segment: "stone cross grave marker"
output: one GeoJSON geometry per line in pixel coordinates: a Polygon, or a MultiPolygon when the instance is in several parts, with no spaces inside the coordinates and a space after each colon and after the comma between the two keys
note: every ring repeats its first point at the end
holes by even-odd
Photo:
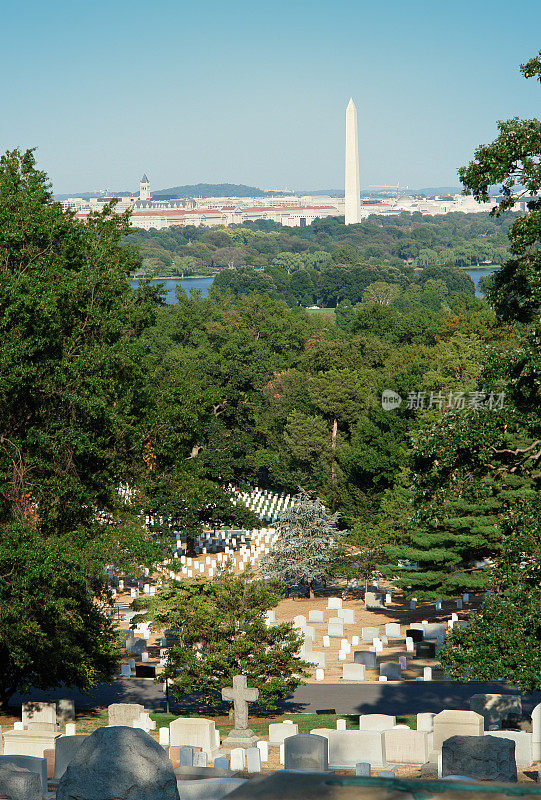
{"type": "Polygon", "coordinates": [[[233,701],[234,713],[234,728],[225,740],[223,744],[227,750],[239,747],[252,747],[257,743],[258,738],[251,729],[248,728],[248,703],[256,701],[259,696],[259,690],[255,688],[247,688],[247,680],[245,675],[238,675],[233,677],[233,687],[222,687],[222,700],[233,701]]]}

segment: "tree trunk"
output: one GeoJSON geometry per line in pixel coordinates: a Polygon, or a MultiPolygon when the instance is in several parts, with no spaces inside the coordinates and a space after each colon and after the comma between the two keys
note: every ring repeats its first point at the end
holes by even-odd
{"type": "Polygon", "coordinates": [[[336,451],[337,429],[338,424],[336,417],[333,422],[333,426],[332,430],[331,439],[332,457],[331,460],[331,477],[333,482],[336,482],[336,451]]]}

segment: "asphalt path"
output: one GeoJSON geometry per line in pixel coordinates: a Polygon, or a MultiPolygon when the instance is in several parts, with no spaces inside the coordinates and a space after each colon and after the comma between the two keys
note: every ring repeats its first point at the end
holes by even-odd
{"type": "MultiPolygon", "coordinates": [[[[380,713],[400,715],[428,712],[437,713],[445,709],[469,709],[469,698],[476,693],[498,693],[518,695],[519,691],[497,682],[490,683],[472,682],[467,683],[405,681],[399,682],[328,684],[307,684],[298,688],[284,704],[283,713],[318,713],[331,712],[342,714],[380,713]]],[[[148,710],[165,711],[165,695],[163,689],[150,679],[129,678],[98,686],[93,692],[87,694],[61,688],[46,691],[34,690],[26,694],[17,694],[10,700],[10,705],[19,706],[23,701],[68,698],[74,699],[77,710],[103,708],[115,702],[126,702],[141,703],[148,710]]],[[[523,711],[529,715],[535,705],[541,702],[541,691],[530,695],[522,695],[523,711]]],[[[186,697],[181,706],[171,703],[172,710],[198,710],[197,698],[186,697]]]]}

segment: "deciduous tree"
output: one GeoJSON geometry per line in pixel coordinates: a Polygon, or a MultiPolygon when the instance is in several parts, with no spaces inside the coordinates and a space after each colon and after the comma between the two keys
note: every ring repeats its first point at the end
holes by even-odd
{"type": "MultiPolygon", "coordinates": [[[[247,573],[236,576],[227,568],[213,579],[185,580],[162,589],[156,597],[144,602],[147,612],[142,616],[161,629],[167,628],[177,642],[170,647],[167,662],[162,677],[172,681],[174,694],[179,700],[187,694],[195,694],[201,703],[215,709],[222,705],[221,688],[230,685],[234,675],[243,674],[247,676],[248,684],[259,689],[259,706],[268,709],[274,709],[278,700],[283,699],[301,683],[306,666],[298,654],[303,641],[290,623],[280,623],[267,627],[264,614],[278,604],[280,597],[279,587],[255,580],[247,573]]],[[[136,600],[133,607],[138,608],[143,604],[136,600]]]]}

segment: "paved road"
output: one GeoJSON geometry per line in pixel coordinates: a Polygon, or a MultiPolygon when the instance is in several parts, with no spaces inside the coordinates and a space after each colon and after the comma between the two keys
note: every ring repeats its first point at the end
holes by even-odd
{"type": "MultiPolygon", "coordinates": [[[[381,713],[399,715],[427,712],[438,713],[445,709],[469,709],[469,698],[475,693],[494,693],[519,694],[519,692],[498,683],[482,683],[474,682],[466,684],[447,682],[427,682],[405,681],[401,682],[364,683],[360,684],[310,684],[297,688],[293,701],[304,706],[301,711],[315,713],[324,709],[333,709],[339,714],[381,713]]],[[[529,714],[537,703],[541,703],[541,691],[529,696],[523,696],[523,710],[529,714]]]]}
{"type": "MultiPolygon", "coordinates": [[[[477,693],[495,693],[518,694],[515,690],[497,683],[473,683],[463,684],[447,682],[428,682],[407,681],[401,682],[346,684],[310,684],[299,687],[283,708],[287,712],[315,713],[330,710],[340,714],[381,713],[399,715],[426,712],[437,713],[445,708],[458,709],[468,709],[470,696],[477,693]]],[[[77,708],[84,709],[103,708],[114,702],[139,702],[150,710],[159,711],[165,709],[165,696],[162,690],[149,679],[118,679],[111,685],[102,685],[89,694],[59,689],[48,691],[35,690],[25,695],[15,695],[10,702],[16,706],[26,699],[42,700],[68,697],[74,699],[77,708]]],[[[528,714],[536,704],[541,702],[541,691],[523,698],[523,709],[528,714]]],[[[185,709],[197,709],[197,704],[188,700],[185,709]]]]}

